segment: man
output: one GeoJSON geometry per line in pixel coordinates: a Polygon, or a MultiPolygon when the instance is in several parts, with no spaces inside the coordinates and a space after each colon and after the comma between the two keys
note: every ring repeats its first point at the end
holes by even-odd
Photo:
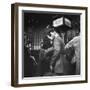
{"type": "Polygon", "coordinates": [[[71,61],[71,64],[76,64],[76,67],[75,74],[78,75],[80,74],[80,36],[75,36],[73,39],[66,44],[65,49],[69,49],[69,48],[73,47],[75,51],[75,53],[71,61]]]}
{"type": "Polygon", "coordinates": [[[51,72],[57,75],[63,75],[64,73],[64,67],[63,63],[64,57],[63,50],[64,52],[64,41],[63,40],[57,32],[53,30],[52,29],[49,33],[51,34],[47,36],[49,37],[47,38],[51,38],[49,39],[53,40],[53,47],[51,47],[44,51],[47,53],[51,52],[52,51],[53,51],[53,55],[51,56],[50,65],[51,72]]]}

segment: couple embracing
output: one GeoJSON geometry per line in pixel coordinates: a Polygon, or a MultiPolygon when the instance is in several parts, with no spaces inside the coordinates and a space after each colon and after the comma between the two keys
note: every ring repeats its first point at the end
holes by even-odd
{"type": "Polygon", "coordinates": [[[65,58],[64,49],[64,47],[65,45],[63,40],[61,34],[57,33],[54,29],[53,29],[49,30],[49,31],[46,36],[43,40],[42,45],[41,43],[41,48],[39,56],[40,59],[38,60],[40,61],[39,66],[39,71],[42,76],[44,75],[42,74],[46,75],[50,75],[48,74],[55,75],[64,75],[64,62],[63,62],[65,58]],[[46,62],[48,63],[45,63],[46,62]]]}

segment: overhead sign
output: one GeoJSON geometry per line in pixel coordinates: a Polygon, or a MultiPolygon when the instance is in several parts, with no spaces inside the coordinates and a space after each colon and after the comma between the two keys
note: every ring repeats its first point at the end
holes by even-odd
{"type": "Polygon", "coordinates": [[[71,27],[71,21],[68,19],[64,17],[60,17],[62,18],[59,18],[53,21],[53,25],[54,27],[58,27],[64,25],[69,26],[67,27],[71,27]]]}
{"type": "Polygon", "coordinates": [[[63,17],[62,17],[60,18],[59,18],[53,21],[53,26],[56,27],[63,25],[63,17]]]}
{"type": "Polygon", "coordinates": [[[69,19],[65,18],[65,25],[68,25],[66,26],[71,27],[71,21],[69,19]]]}

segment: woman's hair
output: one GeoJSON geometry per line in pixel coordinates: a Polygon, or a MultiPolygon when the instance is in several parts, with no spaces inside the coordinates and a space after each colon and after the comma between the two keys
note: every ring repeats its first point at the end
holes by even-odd
{"type": "Polygon", "coordinates": [[[42,45],[43,43],[42,47],[43,49],[47,49],[51,47],[53,45],[49,42],[51,41],[46,35],[43,39],[42,45]]]}

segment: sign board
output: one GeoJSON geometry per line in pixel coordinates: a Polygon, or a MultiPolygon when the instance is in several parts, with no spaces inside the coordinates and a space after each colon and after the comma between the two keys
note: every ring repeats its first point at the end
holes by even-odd
{"type": "Polygon", "coordinates": [[[53,25],[54,27],[58,27],[64,25],[69,26],[67,27],[71,27],[71,21],[69,19],[62,17],[60,18],[59,18],[53,21],[53,25]]]}
{"type": "Polygon", "coordinates": [[[60,18],[59,18],[53,21],[53,26],[56,27],[63,25],[63,17],[62,17],[60,18]]]}
{"type": "Polygon", "coordinates": [[[68,25],[66,26],[71,27],[71,21],[69,19],[65,18],[65,25],[68,25]]]}

